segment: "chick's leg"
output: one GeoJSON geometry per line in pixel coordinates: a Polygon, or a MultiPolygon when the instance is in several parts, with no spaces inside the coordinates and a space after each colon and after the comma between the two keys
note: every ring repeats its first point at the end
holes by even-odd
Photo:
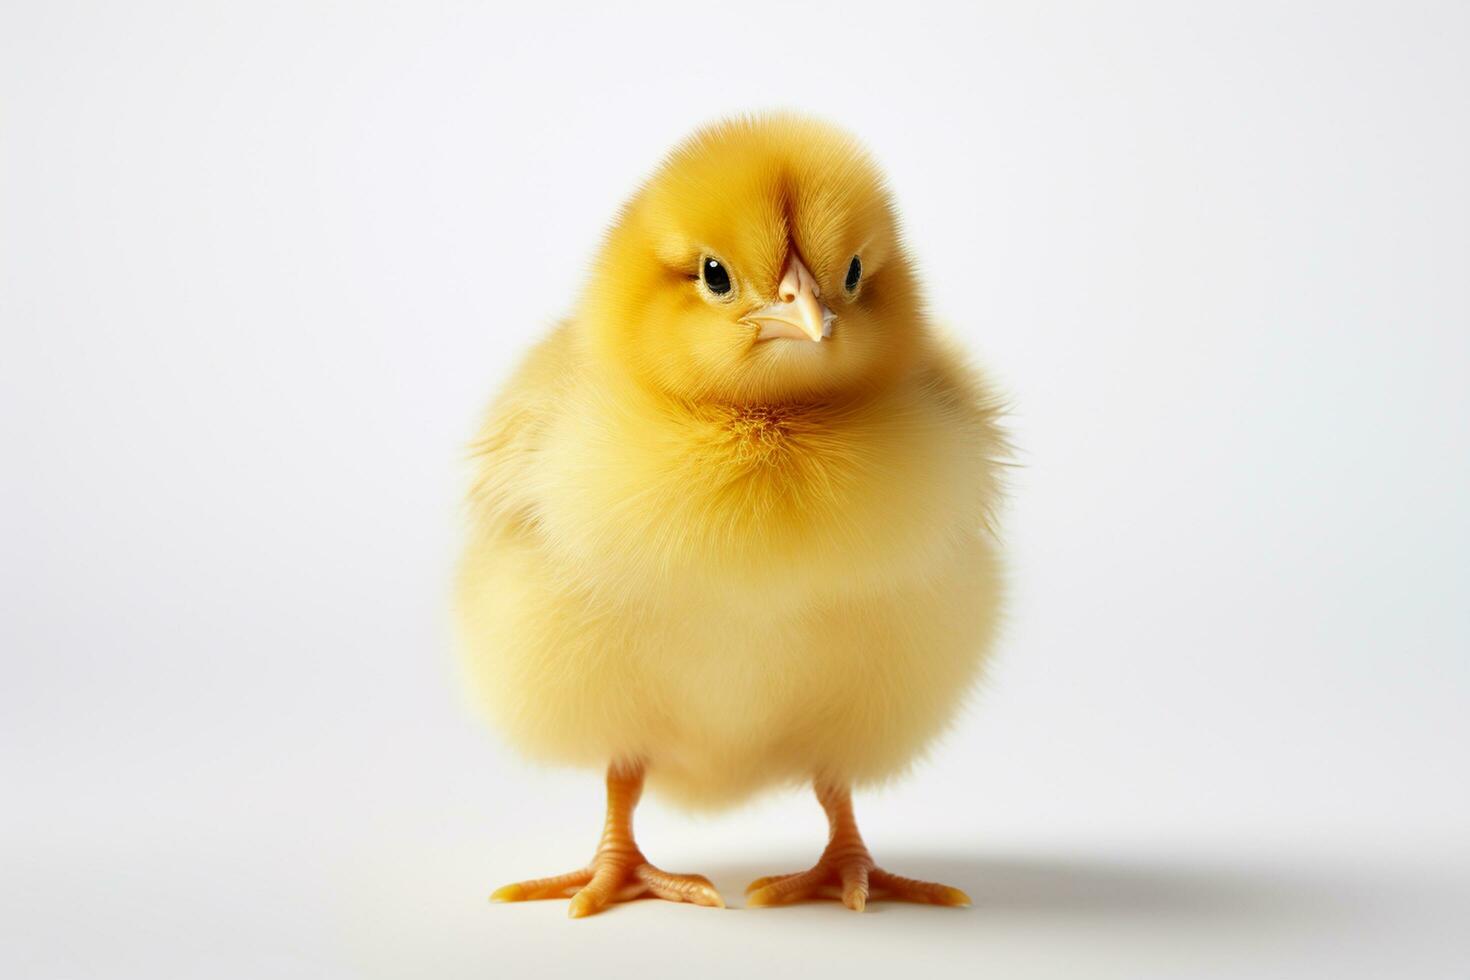
{"type": "Polygon", "coordinates": [[[748,905],[754,907],[786,904],[814,897],[838,898],[852,910],[863,911],[869,898],[898,900],[948,906],[970,905],[970,899],[963,891],[944,885],[901,877],[877,867],[860,835],[853,812],[850,791],[846,786],[835,786],[819,782],[814,788],[829,820],[829,842],[816,864],[804,872],[759,878],[747,887],[748,905]]]}
{"type": "Polygon", "coordinates": [[[491,894],[491,901],[506,902],[571,897],[569,913],[574,918],[598,913],[611,903],[645,896],[723,908],[725,904],[709,880],[702,876],[665,872],[647,861],[633,838],[632,815],[642,792],[644,773],[643,766],[612,764],[607,771],[607,813],[603,834],[593,860],[587,867],[558,876],[530,880],[504,886],[491,894]]]}

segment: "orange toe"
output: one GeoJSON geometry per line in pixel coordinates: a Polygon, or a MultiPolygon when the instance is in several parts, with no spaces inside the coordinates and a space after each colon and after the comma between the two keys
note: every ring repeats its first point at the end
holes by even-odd
{"type": "Polygon", "coordinates": [[[908,878],[890,873],[879,868],[873,868],[870,873],[870,883],[875,892],[884,898],[953,907],[967,907],[973,904],[970,897],[960,889],[937,883],[908,878]]]}
{"type": "Polygon", "coordinates": [[[592,868],[585,868],[562,875],[510,884],[497,889],[490,897],[491,902],[512,902],[570,897],[591,880],[592,868]]]}

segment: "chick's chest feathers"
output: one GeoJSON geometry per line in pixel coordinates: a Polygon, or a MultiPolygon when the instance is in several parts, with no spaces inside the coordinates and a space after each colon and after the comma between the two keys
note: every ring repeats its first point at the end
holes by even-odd
{"type": "Polygon", "coordinates": [[[532,485],[536,526],[550,558],[605,599],[637,599],[651,592],[667,597],[720,590],[733,598],[801,604],[806,598],[853,594],[922,579],[958,545],[980,532],[996,495],[993,458],[1001,449],[991,409],[964,376],[944,365],[931,365],[877,394],[838,402],[764,405],[695,405],[592,380],[565,387],[525,477],[532,485]]]}

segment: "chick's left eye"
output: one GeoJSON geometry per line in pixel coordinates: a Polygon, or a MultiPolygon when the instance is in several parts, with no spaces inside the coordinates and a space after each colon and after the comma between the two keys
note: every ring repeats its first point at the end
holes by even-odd
{"type": "Polygon", "coordinates": [[[727,294],[731,289],[731,280],[727,269],[718,261],[712,258],[705,258],[701,264],[701,273],[704,283],[711,293],[718,295],[727,294]]]}
{"type": "Polygon", "coordinates": [[[854,255],[848,268],[844,284],[847,291],[850,293],[856,290],[861,277],[862,270],[861,263],[858,256],[854,255]]]}

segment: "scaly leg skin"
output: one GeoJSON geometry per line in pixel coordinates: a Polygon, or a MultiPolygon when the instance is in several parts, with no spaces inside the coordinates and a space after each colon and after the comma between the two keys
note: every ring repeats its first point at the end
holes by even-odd
{"type": "Polygon", "coordinates": [[[816,897],[838,898],[848,907],[861,913],[870,899],[889,899],[947,906],[969,906],[970,898],[961,890],[940,884],[911,879],[892,874],[876,866],[858,830],[853,812],[850,791],[846,786],[834,786],[818,782],[814,788],[829,820],[829,843],[815,865],[807,871],[759,878],[747,887],[748,907],[781,905],[816,897]]]}
{"type": "Polygon", "coordinates": [[[648,896],[674,901],[723,908],[724,902],[707,877],[668,873],[648,863],[634,841],[631,816],[641,795],[645,772],[641,764],[621,765],[614,763],[607,771],[607,815],[603,834],[593,860],[587,867],[558,876],[520,882],[499,888],[490,897],[493,902],[508,902],[571,897],[569,915],[574,918],[595,914],[612,903],[648,896]]]}

